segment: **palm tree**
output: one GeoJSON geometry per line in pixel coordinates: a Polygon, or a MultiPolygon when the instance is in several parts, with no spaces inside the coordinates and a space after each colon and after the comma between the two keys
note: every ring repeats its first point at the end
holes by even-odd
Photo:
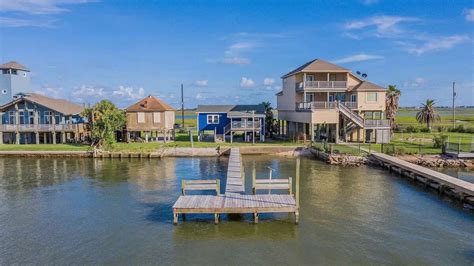
{"type": "Polygon", "coordinates": [[[270,102],[262,102],[263,105],[265,109],[265,129],[266,135],[272,137],[274,132],[274,126],[273,128],[274,122],[273,109],[270,102]]]}
{"type": "Polygon", "coordinates": [[[428,98],[424,104],[422,104],[422,108],[416,115],[416,119],[420,124],[425,123],[427,124],[427,127],[430,132],[431,130],[431,124],[434,122],[439,121],[441,120],[434,107],[434,100],[428,98]]]}
{"type": "Polygon", "coordinates": [[[391,129],[391,135],[393,135],[393,130],[398,127],[397,126],[395,122],[396,114],[397,111],[399,107],[399,101],[401,94],[400,90],[396,89],[396,85],[389,85],[386,94],[386,116],[389,121],[390,121],[391,129]]]}

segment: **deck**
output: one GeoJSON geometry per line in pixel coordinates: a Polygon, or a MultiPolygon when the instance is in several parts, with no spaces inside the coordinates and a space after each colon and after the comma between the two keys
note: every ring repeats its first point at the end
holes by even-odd
{"type": "Polygon", "coordinates": [[[179,197],[173,206],[174,225],[178,223],[178,218],[179,214],[214,214],[215,223],[217,224],[219,221],[220,214],[232,214],[236,213],[243,214],[249,213],[254,215],[254,222],[258,223],[258,213],[294,213],[296,223],[298,223],[299,211],[299,206],[297,201],[292,195],[266,194],[251,195],[245,194],[244,182],[245,178],[243,172],[240,152],[238,148],[232,148],[230,154],[227,175],[227,181],[224,195],[183,195],[179,197]]]}
{"type": "Polygon", "coordinates": [[[225,195],[238,194],[245,194],[244,182],[242,172],[242,166],[240,150],[237,148],[232,148],[230,152],[227,173],[227,178],[225,190],[225,195]]]}
{"type": "Polygon", "coordinates": [[[435,182],[443,186],[452,188],[458,191],[463,193],[467,196],[474,197],[474,183],[470,183],[466,181],[432,170],[428,168],[417,165],[392,156],[380,153],[372,153],[372,156],[379,160],[392,166],[395,166],[403,171],[407,171],[423,177],[435,182]]]}

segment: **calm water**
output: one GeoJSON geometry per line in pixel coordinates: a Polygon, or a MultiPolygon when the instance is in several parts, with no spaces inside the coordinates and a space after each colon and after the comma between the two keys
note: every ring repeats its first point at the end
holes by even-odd
{"type": "MultiPolygon", "coordinates": [[[[215,226],[211,216],[189,216],[186,222],[173,227],[171,206],[179,194],[180,178],[224,178],[227,160],[214,158],[192,158],[153,160],[34,159],[0,159],[0,264],[20,263],[89,264],[93,263],[122,264],[232,264],[236,265],[253,264],[413,264],[472,265],[474,261],[474,213],[409,182],[380,170],[366,167],[348,168],[329,166],[318,161],[303,159],[302,164],[300,225],[294,225],[292,215],[264,215],[258,225],[251,224],[252,216],[223,218],[222,224],[215,226]]],[[[268,165],[277,170],[275,176],[294,176],[295,159],[262,157],[244,157],[244,163],[248,178],[254,164],[260,177],[266,176],[268,165]]],[[[250,190],[251,180],[247,178],[246,187],[250,190]]]]}
{"type": "Polygon", "coordinates": [[[474,183],[474,172],[472,169],[464,168],[434,168],[434,170],[441,172],[446,174],[463,180],[472,183],[474,183]]]}

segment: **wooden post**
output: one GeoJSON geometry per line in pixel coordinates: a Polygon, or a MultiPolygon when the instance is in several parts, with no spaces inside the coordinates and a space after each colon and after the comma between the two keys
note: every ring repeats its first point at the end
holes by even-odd
{"type": "Polygon", "coordinates": [[[300,174],[300,159],[298,156],[296,163],[296,175],[295,173],[296,179],[296,185],[295,189],[296,193],[295,192],[296,206],[298,210],[299,208],[299,192],[300,174]]]}
{"type": "Polygon", "coordinates": [[[255,196],[256,192],[256,168],[255,161],[253,161],[252,177],[252,185],[253,193],[255,196]]]}
{"type": "Polygon", "coordinates": [[[300,159],[298,156],[296,163],[296,185],[295,187],[296,193],[295,199],[296,203],[295,222],[297,225],[299,222],[299,192],[300,174],[300,159]]]}

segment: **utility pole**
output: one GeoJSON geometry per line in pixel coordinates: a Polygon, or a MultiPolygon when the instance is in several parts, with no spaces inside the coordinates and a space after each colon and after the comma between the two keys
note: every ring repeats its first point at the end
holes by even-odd
{"type": "Polygon", "coordinates": [[[453,111],[452,109],[453,115],[453,128],[455,128],[456,121],[455,118],[455,99],[456,95],[455,88],[455,82],[453,82],[452,88],[453,92],[452,99],[452,107],[453,111]]]}
{"type": "Polygon", "coordinates": [[[184,130],[184,97],[183,88],[183,84],[181,84],[181,107],[182,123],[182,127],[184,130]]]}
{"type": "Polygon", "coordinates": [[[255,143],[255,111],[252,111],[252,141],[254,145],[255,143]]]}

